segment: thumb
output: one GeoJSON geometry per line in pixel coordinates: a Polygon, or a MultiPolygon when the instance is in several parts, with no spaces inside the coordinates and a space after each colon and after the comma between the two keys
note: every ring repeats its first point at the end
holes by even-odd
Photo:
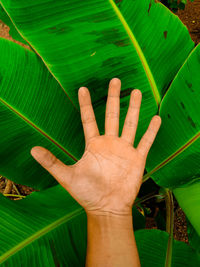
{"type": "Polygon", "coordinates": [[[48,150],[44,148],[39,146],[36,146],[31,149],[31,154],[35,160],[49,172],[62,186],[66,188],[70,185],[70,181],[72,177],[72,166],[68,166],[66,165],[58,159],[48,150]]]}

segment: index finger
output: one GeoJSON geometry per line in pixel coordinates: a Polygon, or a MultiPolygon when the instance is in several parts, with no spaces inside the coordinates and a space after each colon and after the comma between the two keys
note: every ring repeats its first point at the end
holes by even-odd
{"type": "Polygon", "coordinates": [[[147,130],[140,141],[137,147],[138,152],[142,155],[146,157],[154,141],[160,127],[161,123],[161,117],[157,115],[155,115],[152,119],[149,125],[147,130]]]}
{"type": "Polygon", "coordinates": [[[96,121],[92,105],[91,100],[90,94],[87,88],[85,87],[81,87],[79,90],[78,95],[80,107],[81,115],[82,122],[84,131],[85,139],[86,143],[92,138],[99,135],[99,132],[96,121]]]}

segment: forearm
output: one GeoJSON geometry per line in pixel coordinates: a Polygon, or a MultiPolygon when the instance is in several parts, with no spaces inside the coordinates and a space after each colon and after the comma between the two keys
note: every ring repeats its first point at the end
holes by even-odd
{"type": "Polygon", "coordinates": [[[87,248],[86,267],[97,267],[101,266],[108,267],[124,267],[122,266],[131,267],[139,267],[140,263],[137,249],[133,230],[132,219],[132,215],[127,216],[109,215],[99,215],[87,214],[87,229],[88,233],[87,248]]]}

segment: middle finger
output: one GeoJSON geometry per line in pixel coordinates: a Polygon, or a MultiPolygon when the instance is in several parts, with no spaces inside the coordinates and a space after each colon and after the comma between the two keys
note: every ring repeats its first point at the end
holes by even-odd
{"type": "Polygon", "coordinates": [[[118,136],[119,128],[119,122],[120,102],[120,94],[121,82],[118,78],[114,78],[110,81],[109,86],[108,95],[106,107],[105,129],[105,134],[107,135],[118,136]]]}

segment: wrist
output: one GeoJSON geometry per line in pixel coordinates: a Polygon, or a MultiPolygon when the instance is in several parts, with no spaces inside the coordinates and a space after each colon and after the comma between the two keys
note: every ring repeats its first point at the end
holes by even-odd
{"type": "Polygon", "coordinates": [[[87,214],[88,226],[92,225],[94,226],[95,224],[98,228],[107,229],[113,229],[111,230],[118,229],[134,231],[133,230],[132,212],[124,214],[118,214],[111,212],[106,212],[101,211],[96,212],[92,211],[85,213],[87,214]]]}
{"type": "Polygon", "coordinates": [[[87,235],[88,239],[87,248],[87,255],[86,266],[140,266],[134,235],[133,228],[132,209],[131,212],[121,213],[110,212],[100,211],[87,211],[87,235]],[[136,263],[135,265],[132,263],[136,263]]]}
{"type": "Polygon", "coordinates": [[[88,218],[88,216],[94,216],[98,217],[98,216],[102,217],[102,216],[106,217],[123,218],[128,218],[132,217],[132,208],[122,211],[100,210],[85,210],[88,218]]]}

